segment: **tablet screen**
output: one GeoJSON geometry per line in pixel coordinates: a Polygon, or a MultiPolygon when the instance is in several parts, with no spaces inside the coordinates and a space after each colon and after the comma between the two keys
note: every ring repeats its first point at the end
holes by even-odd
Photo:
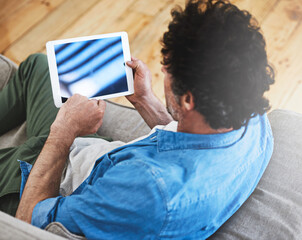
{"type": "Polygon", "coordinates": [[[79,93],[89,98],[102,95],[106,95],[128,91],[128,87],[124,62],[123,49],[121,36],[111,37],[106,38],[73,42],[57,44],[54,45],[54,50],[58,73],[61,96],[66,98],[71,97],[74,93],[79,93]]]}

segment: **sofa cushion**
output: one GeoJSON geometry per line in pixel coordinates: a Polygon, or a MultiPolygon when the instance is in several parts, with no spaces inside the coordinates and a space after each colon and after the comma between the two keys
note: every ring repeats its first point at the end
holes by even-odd
{"type": "Polygon", "coordinates": [[[70,232],[59,222],[53,222],[49,224],[48,224],[45,229],[47,231],[55,234],[65,238],[67,239],[78,240],[83,240],[87,239],[83,236],[76,235],[70,232]]]}
{"type": "Polygon", "coordinates": [[[236,213],[209,239],[224,239],[226,240],[231,239],[256,239],[260,240],[269,239],[302,239],[302,142],[302,115],[290,111],[282,110],[274,110],[269,115],[274,137],[274,152],[267,168],[256,189],[250,197],[236,213]]]}
{"type": "Polygon", "coordinates": [[[16,72],[17,66],[17,65],[4,56],[0,54],[0,91],[8,81],[12,75],[16,72]]]}
{"type": "Polygon", "coordinates": [[[126,107],[106,100],[106,108],[103,120],[103,123],[98,132],[99,135],[108,136],[115,140],[119,140],[124,142],[128,142],[149,133],[150,129],[138,112],[134,108],[126,107]]]}

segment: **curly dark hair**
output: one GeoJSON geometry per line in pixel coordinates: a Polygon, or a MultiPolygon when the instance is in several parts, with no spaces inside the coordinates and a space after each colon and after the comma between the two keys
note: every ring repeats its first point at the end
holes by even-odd
{"type": "Polygon", "coordinates": [[[162,63],[172,76],[172,90],[175,96],[181,96],[189,91],[193,94],[195,110],[202,114],[213,129],[226,128],[238,129],[246,124],[252,117],[263,114],[270,109],[269,101],[263,97],[264,92],[269,90],[269,85],[274,83],[274,70],[268,63],[266,51],[266,44],[257,22],[249,12],[240,10],[235,6],[227,1],[197,0],[190,0],[183,11],[179,5],[171,11],[172,19],[166,32],[161,40],[163,46],[161,51],[163,58],[162,63]]]}

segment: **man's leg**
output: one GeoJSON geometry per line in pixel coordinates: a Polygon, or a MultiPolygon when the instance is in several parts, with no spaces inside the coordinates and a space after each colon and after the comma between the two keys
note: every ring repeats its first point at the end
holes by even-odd
{"type": "Polygon", "coordinates": [[[8,84],[0,93],[0,107],[1,111],[0,124],[0,135],[26,120],[27,120],[27,137],[28,139],[33,136],[48,135],[50,126],[54,120],[58,111],[53,102],[51,87],[49,76],[47,60],[46,56],[42,54],[34,54],[21,63],[17,72],[11,79],[8,84]]]}
{"type": "Polygon", "coordinates": [[[21,181],[21,172],[18,160],[23,160],[33,165],[40,152],[49,133],[50,126],[54,120],[58,111],[53,102],[52,94],[48,70],[48,66],[46,56],[42,54],[33,54],[22,63],[17,72],[0,93],[0,107],[1,111],[0,122],[0,134],[2,134],[23,122],[27,119],[27,136],[28,140],[20,146],[12,148],[2,149],[0,151],[0,210],[8,213],[14,216],[19,202],[19,196],[21,181]]]}
{"type": "Polygon", "coordinates": [[[21,174],[20,165],[17,160],[21,160],[33,164],[38,156],[44,144],[46,137],[32,137],[23,144],[17,147],[12,148],[0,149],[0,206],[0,210],[14,216],[16,212],[20,199],[21,174]]]}

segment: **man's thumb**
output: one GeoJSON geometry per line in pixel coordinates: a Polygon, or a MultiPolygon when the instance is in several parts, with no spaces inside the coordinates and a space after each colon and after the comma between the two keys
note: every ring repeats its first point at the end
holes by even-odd
{"type": "Polygon", "coordinates": [[[129,67],[134,68],[135,67],[135,63],[132,61],[127,61],[126,63],[129,67]]]}

